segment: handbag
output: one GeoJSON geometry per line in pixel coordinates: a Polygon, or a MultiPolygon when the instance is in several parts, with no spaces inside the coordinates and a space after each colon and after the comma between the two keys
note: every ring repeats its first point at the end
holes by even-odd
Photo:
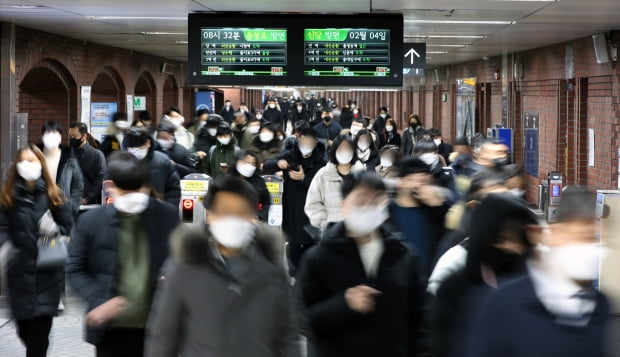
{"type": "Polygon", "coordinates": [[[38,252],[36,265],[38,270],[62,269],[66,265],[68,258],[68,252],[67,247],[68,237],[59,235],[59,229],[54,221],[50,210],[47,210],[39,222],[39,233],[40,237],[37,241],[37,246],[38,252]]]}

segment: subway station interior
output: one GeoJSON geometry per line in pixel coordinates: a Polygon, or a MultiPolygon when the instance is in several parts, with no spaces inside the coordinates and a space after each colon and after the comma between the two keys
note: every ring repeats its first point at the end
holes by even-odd
{"type": "MultiPolygon", "coordinates": [[[[316,0],[312,1],[250,0],[221,1],[209,0],[0,0],[0,170],[4,178],[18,150],[29,142],[40,142],[41,128],[49,121],[57,122],[68,134],[70,122],[86,123],[92,136],[102,141],[111,122],[111,112],[126,112],[130,124],[143,111],[149,111],[156,126],[171,107],[178,107],[187,121],[201,108],[218,115],[227,100],[237,109],[243,102],[252,113],[265,110],[268,99],[274,97],[292,113],[297,99],[320,118],[321,106],[351,110],[353,102],[364,117],[377,118],[383,107],[393,117],[398,132],[405,132],[414,113],[424,128],[438,128],[445,143],[453,145],[458,137],[470,141],[478,133],[501,140],[508,148],[509,161],[522,166],[526,180],[524,199],[536,214],[552,221],[557,213],[554,207],[561,187],[578,185],[597,190],[602,195],[620,190],[620,65],[617,58],[620,41],[620,0],[316,0]]],[[[80,304],[76,303],[52,330],[49,356],[84,356],[93,354],[93,347],[82,341],[80,304]]],[[[0,313],[0,357],[21,356],[25,352],[6,314],[0,313]]],[[[609,356],[620,356],[617,316],[613,322],[615,343],[609,356]]],[[[8,309],[5,295],[0,295],[0,312],[8,309]]],[[[620,302],[620,287],[614,287],[615,300],[620,302]]]]}

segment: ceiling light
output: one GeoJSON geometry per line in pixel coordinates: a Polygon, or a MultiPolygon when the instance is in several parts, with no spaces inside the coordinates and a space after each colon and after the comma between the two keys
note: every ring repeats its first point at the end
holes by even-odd
{"type": "Polygon", "coordinates": [[[446,54],[449,52],[447,51],[428,51],[425,53],[430,54],[446,54]]]}
{"type": "Polygon", "coordinates": [[[33,9],[46,8],[46,6],[40,5],[8,5],[10,6],[6,6],[6,7],[18,9],[33,9]]]}
{"type": "Polygon", "coordinates": [[[425,46],[430,47],[445,47],[462,48],[470,46],[467,44],[428,44],[425,46]]]}
{"type": "Polygon", "coordinates": [[[147,16],[120,16],[87,16],[87,18],[94,20],[180,20],[187,21],[187,17],[169,17],[147,16]]]}
{"type": "Polygon", "coordinates": [[[422,39],[429,38],[447,38],[466,39],[480,39],[488,37],[485,35],[404,35],[405,38],[418,38],[422,39]]]}
{"type": "Polygon", "coordinates": [[[188,44],[188,41],[186,40],[178,40],[174,42],[177,42],[175,43],[180,45],[184,44],[188,44]]]}
{"type": "Polygon", "coordinates": [[[404,23],[421,24],[461,24],[468,25],[466,24],[479,25],[508,25],[516,23],[516,21],[507,21],[485,20],[432,20],[414,19],[409,20],[405,20],[404,23]]]}
{"type": "Polygon", "coordinates": [[[149,35],[187,35],[187,33],[185,32],[143,32],[140,34],[149,35]]]}

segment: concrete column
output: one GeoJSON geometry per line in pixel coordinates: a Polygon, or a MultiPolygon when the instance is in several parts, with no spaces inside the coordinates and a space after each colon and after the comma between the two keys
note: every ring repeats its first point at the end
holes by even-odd
{"type": "Polygon", "coordinates": [[[10,164],[13,154],[13,136],[11,132],[11,121],[15,113],[16,104],[15,53],[15,38],[16,28],[14,23],[0,23],[0,144],[0,171],[3,177],[10,164]]]}

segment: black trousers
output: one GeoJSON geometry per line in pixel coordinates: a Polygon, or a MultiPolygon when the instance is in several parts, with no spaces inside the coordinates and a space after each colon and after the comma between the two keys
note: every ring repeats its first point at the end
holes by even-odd
{"type": "Polygon", "coordinates": [[[145,333],[144,329],[114,328],[107,331],[103,340],[100,344],[96,345],[96,357],[143,357],[144,351],[144,345],[145,333]]]}
{"type": "Polygon", "coordinates": [[[39,317],[32,319],[17,319],[17,329],[18,335],[26,347],[27,352],[26,357],[44,357],[46,356],[49,343],[49,335],[52,325],[53,317],[39,317]]]}

